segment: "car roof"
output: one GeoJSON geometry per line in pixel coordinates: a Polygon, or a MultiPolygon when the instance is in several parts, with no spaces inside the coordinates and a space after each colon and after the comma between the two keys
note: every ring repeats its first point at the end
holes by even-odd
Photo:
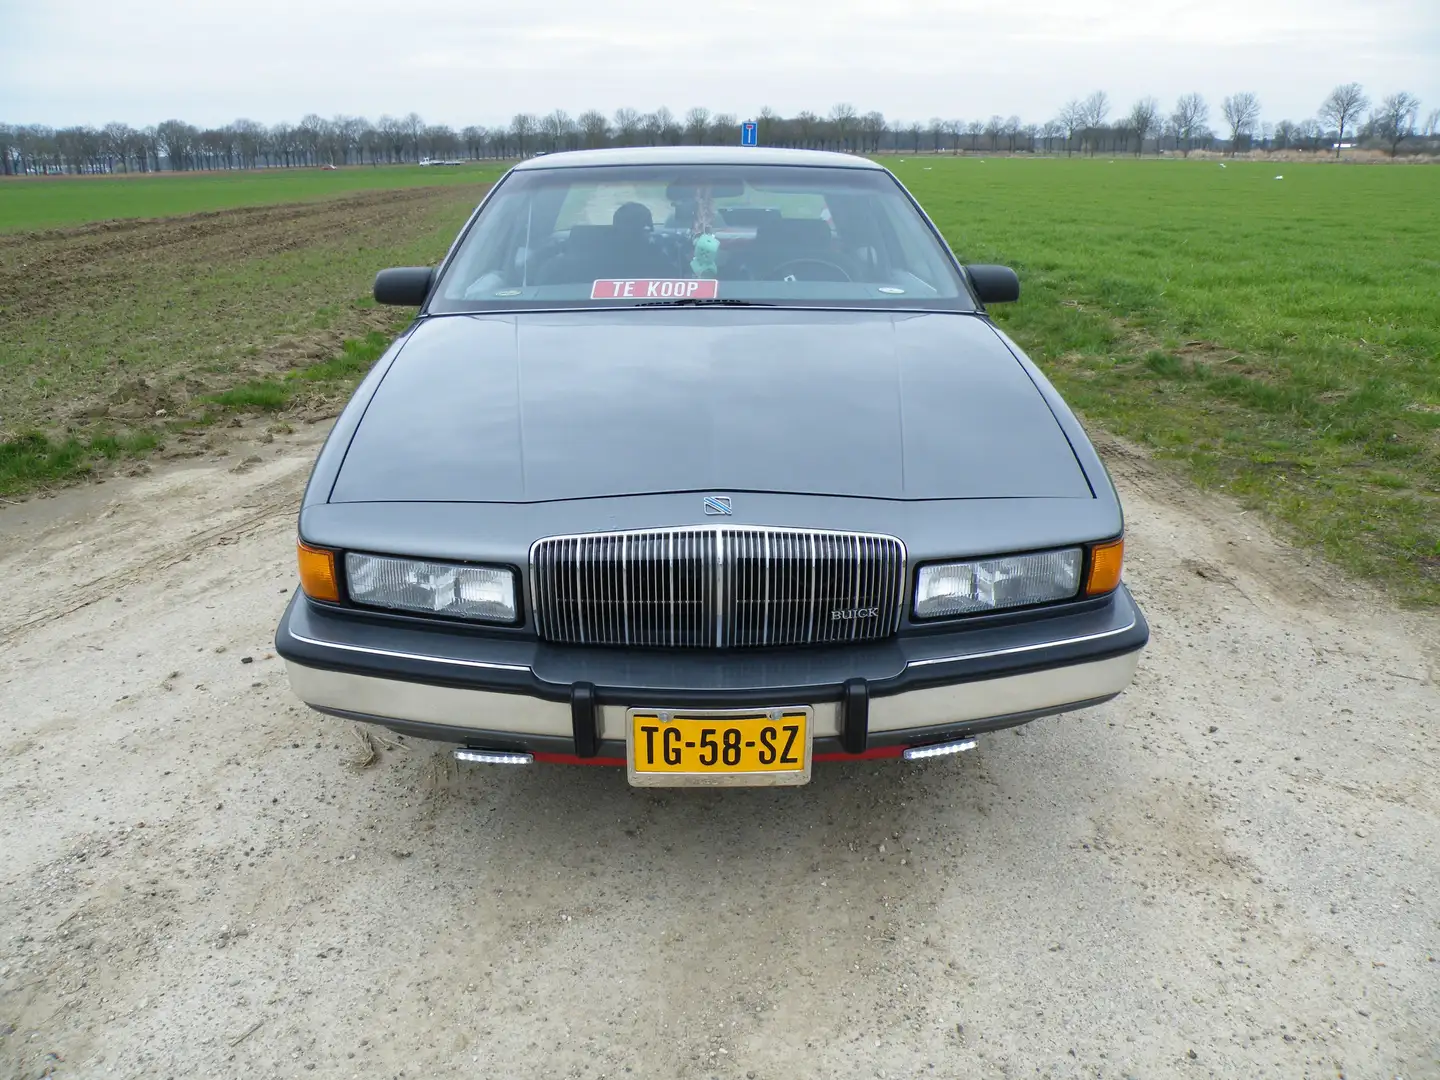
{"type": "Polygon", "coordinates": [[[547,169],[598,166],[657,165],[781,165],[883,170],[883,166],[866,158],[855,155],[824,151],[770,147],[702,146],[629,147],[552,153],[526,159],[514,166],[516,170],[547,169]]]}

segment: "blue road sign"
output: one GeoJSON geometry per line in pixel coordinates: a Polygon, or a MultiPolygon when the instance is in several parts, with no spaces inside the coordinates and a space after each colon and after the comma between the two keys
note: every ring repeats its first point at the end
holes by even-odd
{"type": "Polygon", "coordinates": [[[758,124],[754,121],[746,121],[741,123],[741,146],[758,146],[758,124]]]}

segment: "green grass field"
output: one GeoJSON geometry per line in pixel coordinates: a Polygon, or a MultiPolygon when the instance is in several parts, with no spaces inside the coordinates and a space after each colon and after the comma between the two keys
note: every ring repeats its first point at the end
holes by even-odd
{"type": "Polygon", "coordinates": [[[1224,489],[1283,523],[1292,535],[1352,571],[1383,576],[1408,600],[1440,604],[1440,168],[1230,162],[1060,160],[912,158],[887,161],[927,209],[963,261],[1008,263],[1022,274],[1022,302],[994,309],[997,320],[1032,355],[1086,420],[1185,462],[1199,483],[1224,489]]]}
{"type": "Polygon", "coordinates": [[[102,177],[31,177],[0,180],[0,232],[55,228],[111,219],[152,218],[241,207],[323,199],[346,193],[408,187],[479,183],[496,180],[505,167],[488,162],[455,166],[435,167],[401,166],[354,166],[331,171],[312,168],[237,171],[215,173],[143,174],[102,177]]]}
{"type": "MultiPolygon", "coordinates": [[[[1403,602],[1440,603],[1440,168],[1098,159],[979,159],[926,156],[887,161],[932,215],[963,261],[1009,263],[1022,273],[1023,300],[994,310],[995,318],[1041,365],[1089,424],[1140,442],[1185,469],[1202,485],[1223,489],[1344,568],[1385,582],[1403,602]]],[[[495,170],[353,170],[256,175],[0,183],[0,261],[0,493],[29,490],[109,460],[146,453],[179,423],[204,423],[227,411],[281,412],[342,394],[381,350],[395,320],[365,296],[377,267],[438,259],[495,170]],[[142,216],[311,199],[303,209],[240,212],[194,223],[149,223],[136,235],[31,236],[13,230],[133,214],[142,216]],[[402,191],[412,184],[465,185],[402,191]],[[379,194],[337,196],[379,186],[379,194]]]]}

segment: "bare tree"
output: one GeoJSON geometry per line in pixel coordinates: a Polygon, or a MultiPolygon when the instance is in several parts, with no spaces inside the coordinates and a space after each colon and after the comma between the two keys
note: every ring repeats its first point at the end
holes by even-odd
{"type": "Polygon", "coordinates": [[[561,142],[567,133],[572,122],[568,114],[564,110],[556,109],[541,119],[540,130],[546,140],[550,152],[555,152],[560,148],[561,142]]]}
{"type": "Polygon", "coordinates": [[[528,113],[517,113],[512,119],[510,125],[510,131],[515,140],[519,156],[523,158],[526,154],[526,140],[537,132],[539,125],[535,115],[528,113]]]}
{"type": "Polygon", "coordinates": [[[810,147],[819,124],[819,117],[813,111],[803,110],[794,117],[794,127],[800,138],[802,147],[810,147]]]}
{"type": "Polygon", "coordinates": [[[1202,133],[1209,116],[1209,108],[1200,93],[1190,93],[1181,96],[1171,117],[1177,143],[1183,142],[1183,154],[1187,157],[1194,139],[1202,133]]]}
{"type": "Polygon", "coordinates": [[[424,122],[418,113],[412,111],[399,121],[402,130],[408,142],[410,149],[414,156],[415,160],[419,160],[419,144],[420,136],[424,128],[424,122]]]}
{"type": "Polygon", "coordinates": [[[685,132],[695,144],[702,144],[709,126],[710,112],[707,108],[697,106],[689,109],[685,117],[685,132]]]}
{"type": "Polygon", "coordinates": [[[1092,157],[1095,152],[1098,130],[1103,127],[1111,107],[1107,93],[1101,89],[1089,96],[1083,104],[1083,126],[1089,140],[1092,157]]]}
{"type": "Polygon", "coordinates": [[[860,121],[862,133],[870,151],[875,152],[879,150],[881,140],[886,132],[886,119],[880,111],[872,111],[865,114],[860,121]]]}
{"type": "MultiPolygon", "coordinates": [[[[426,127],[423,137],[427,153],[432,160],[452,160],[458,157],[460,140],[451,128],[446,125],[431,125],[426,127]]],[[[538,120],[530,114],[534,125],[530,133],[538,132],[538,120]]]]}
{"type": "Polygon", "coordinates": [[[482,154],[487,136],[487,131],[483,126],[471,125],[462,129],[460,135],[466,150],[467,157],[471,160],[478,159],[482,154]]]}
{"type": "Polygon", "coordinates": [[[1061,108],[1057,117],[1057,121],[1065,138],[1067,157],[1072,153],[1073,141],[1077,132],[1083,129],[1087,121],[1088,113],[1085,105],[1077,99],[1072,99],[1061,108]]]}
{"type": "Polygon", "coordinates": [[[681,136],[681,127],[669,108],[664,105],[655,110],[654,115],[660,126],[660,137],[662,141],[673,145],[679,143],[681,136]]]}
{"type": "Polygon", "coordinates": [[[933,150],[937,153],[941,150],[946,131],[946,122],[938,117],[932,117],[928,122],[927,128],[930,136],[933,150]]]}
{"type": "Polygon", "coordinates": [[[615,111],[614,118],[614,125],[617,144],[626,146],[634,145],[641,125],[641,115],[638,110],[628,107],[623,107],[615,111]]]}
{"type": "Polygon", "coordinates": [[[965,132],[965,122],[958,119],[946,120],[946,131],[950,139],[952,155],[958,155],[960,141],[965,132]]]}
{"type": "Polygon", "coordinates": [[[353,154],[358,160],[362,150],[362,138],[369,125],[368,121],[361,117],[340,115],[333,118],[332,125],[342,156],[344,163],[349,164],[353,154]]]}
{"type": "Polygon", "coordinates": [[[167,158],[171,171],[179,171],[193,167],[193,154],[198,132],[195,127],[177,119],[167,120],[156,126],[156,134],[160,148],[167,158]]]}
{"type": "MultiPolygon", "coordinates": [[[[680,121],[664,106],[649,114],[622,107],[611,120],[592,109],[575,122],[559,109],[541,118],[524,113],[495,128],[426,126],[418,114],[383,116],[373,125],[362,117],[305,115],[297,124],[266,127],[244,119],[202,130],[177,119],[140,131],[116,122],[101,128],[79,125],[57,129],[36,125],[0,125],[0,173],[103,173],[125,171],[219,169],[415,161],[422,155],[477,158],[553,150],[621,144],[735,143],[739,138],[737,117],[696,106],[680,121]]],[[[860,113],[847,103],[834,106],[825,118],[807,110],[786,118],[767,106],[759,112],[760,136],[767,144],[834,148],[861,153],[915,150],[980,152],[982,135],[991,151],[1054,151],[1054,140],[1063,136],[1067,153],[1104,148],[1126,152],[1133,132],[1137,156],[1144,155],[1146,139],[1155,139],[1157,153],[1171,146],[1185,151],[1218,143],[1207,123],[1209,109],[1199,94],[1182,95],[1172,115],[1163,119],[1154,98],[1140,98],[1124,116],[1110,121],[1111,102],[1103,91],[1068,102],[1057,117],[1041,126],[1023,124],[1017,115],[967,123],[935,117],[926,122],[887,122],[881,112],[860,113]]],[[[1440,108],[1419,123],[1419,101],[1409,93],[1392,94],[1361,126],[1355,111],[1358,86],[1339,87],[1326,104],[1343,106],[1344,117],[1329,107],[1324,114],[1336,122],[1329,134],[1383,143],[1394,157],[1406,138],[1440,136],[1440,108]]],[[[1242,92],[1224,99],[1223,113],[1229,128],[1229,152],[1239,152],[1247,136],[1268,146],[1317,150],[1328,134],[1317,119],[1260,125],[1256,95],[1242,92]]]]}
{"type": "Polygon", "coordinates": [[[581,114],[577,119],[579,130],[583,133],[584,143],[587,148],[597,148],[603,146],[608,138],[609,130],[609,123],[605,116],[597,110],[591,109],[581,114]]]}
{"type": "Polygon", "coordinates": [[[1134,132],[1137,139],[1137,157],[1142,155],[1146,139],[1157,127],[1159,120],[1159,104],[1155,98],[1146,96],[1136,101],[1125,122],[1128,129],[1134,132]]]}
{"type": "Polygon", "coordinates": [[[853,105],[846,103],[840,103],[833,106],[830,113],[830,118],[834,126],[837,139],[842,150],[853,150],[852,139],[859,125],[857,112],[853,105]]]}
{"type": "MultiPolygon", "coordinates": [[[[113,163],[117,161],[123,171],[130,172],[129,155],[134,142],[135,130],[125,123],[111,122],[103,130],[104,148],[113,163]]],[[[0,134],[0,157],[4,157],[0,164],[0,170],[9,175],[9,150],[4,134],[0,134]]]]}
{"type": "Polygon", "coordinates": [[[1005,120],[1003,126],[1003,132],[1006,138],[1008,150],[1013,154],[1015,152],[1022,125],[1019,115],[1012,115],[1005,120]]]}
{"type": "Polygon", "coordinates": [[[1257,96],[1251,92],[1241,92],[1224,98],[1222,104],[1222,114],[1230,130],[1230,152],[1232,156],[1238,151],[1241,138],[1249,138],[1253,132],[1260,113],[1260,104],[1257,96]]]}
{"type": "MultiPolygon", "coordinates": [[[[142,173],[151,171],[152,165],[150,151],[154,138],[152,129],[139,130],[131,128],[128,132],[126,139],[126,156],[133,160],[135,166],[142,173]]],[[[254,157],[253,167],[257,166],[260,154],[267,148],[268,133],[262,125],[257,124],[253,137],[254,157]]]]}
{"type": "MultiPolygon", "coordinates": [[[[379,144],[384,153],[387,162],[392,163],[400,159],[403,154],[405,139],[402,121],[387,114],[380,117],[375,126],[379,144]]],[[[275,132],[272,128],[271,148],[278,148],[278,141],[275,137],[275,132]]]]}
{"type": "Polygon", "coordinates": [[[1044,151],[1049,154],[1052,140],[1060,135],[1062,131],[1062,126],[1058,120],[1052,119],[1047,121],[1039,128],[1039,134],[1043,142],[1044,151]]]}
{"type": "Polygon", "coordinates": [[[309,164],[316,165],[332,161],[330,130],[329,123],[317,114],[311,113],[303,117],[296,128],[296,133],[303,145],[309,164]]]}
{"type": "MultiPolygon", "coordinates": [[[[258,167],[259,159],[266,142],[266,131],[263,125],[255,121],[241,118],[233,122],[231,128],[236,134],[239,153],[244,167],[254,168],[258,167]]],[[[357,141],[363,140],[365,135],[374,133],[374,127],[367,122],[362,122],[362,128],[357,137],[357,141]]],[[[372,163],[375,159],[375,151],[379,147],[372,142],[370,149],[372,163]]],[[[129,142],[132,147],[136,145],[136,133],[132,131],[129,142]]],[[[362,161],[365,148],[362,141],[361,149],[362,161]]]]}
{"type": "Polygon", "coordinates": [[[999,148],[998,144],[1000,137],[1004,130],[1004,120],[998,115],[992,115],[985,123],[984,130],[987,140],[988,149],[992,152],[997,152],[999,148]]]}
{"type": "Polygon", "coordinates": [[[1428,138],[1440,135],[1440,107],[1431,111],[1428,115],[1424,125],[1423,134],[1428,138]]]}
{"type": "Polygon", "coordinates": [[[757,141],[762,144],[769,145],[773,142],[776,125],[781,119],[778,113],[768,105],[761,108],[757,116],[757,141]]]}
{"type": "Polygon", "coordinates": [[[1375,134],[1387,144],[1392,158],[1396,155],[1400,142],[1414,134],[1414,122],[1420,106],[1420,99],[1406,92],[1401,92],[1385,97],[1378,112],[1371,118],[1375,134]]]}
{"type": "Polygon", "coordinates": [[[1336,87],[1322,104],[1318,112],[1319,118],[1337,127],[1337,135],[1335,153],[1339,157],[1347,125],[1353,125],[1363,111],[1370,103],[1359,83],[1353,82],[1336,87]]]}
{"type": "Polygon", "coordinates": [[[711,142],[718,145],[737,145],[739,140],[739,120],[735,114],[721,113],[713,117],[710,124],[711,142]]]}

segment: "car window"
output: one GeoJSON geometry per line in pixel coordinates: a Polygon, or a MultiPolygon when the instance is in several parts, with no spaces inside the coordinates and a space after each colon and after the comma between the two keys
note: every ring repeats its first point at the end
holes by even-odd
{"type": "Polygon", "coordinates": [[[512,173],[496,191],[462,241],[429,303],[430,311],[456,311],[523,306],[588,306],[603,302],[733,299],[773,304],[826,302],[850,305],[910,306],[931,302],[968,309],[972,306],[947,252],[895,180],[883,171],[823,167],[722,165],[596,167],[523,170],[512,173]]]}

